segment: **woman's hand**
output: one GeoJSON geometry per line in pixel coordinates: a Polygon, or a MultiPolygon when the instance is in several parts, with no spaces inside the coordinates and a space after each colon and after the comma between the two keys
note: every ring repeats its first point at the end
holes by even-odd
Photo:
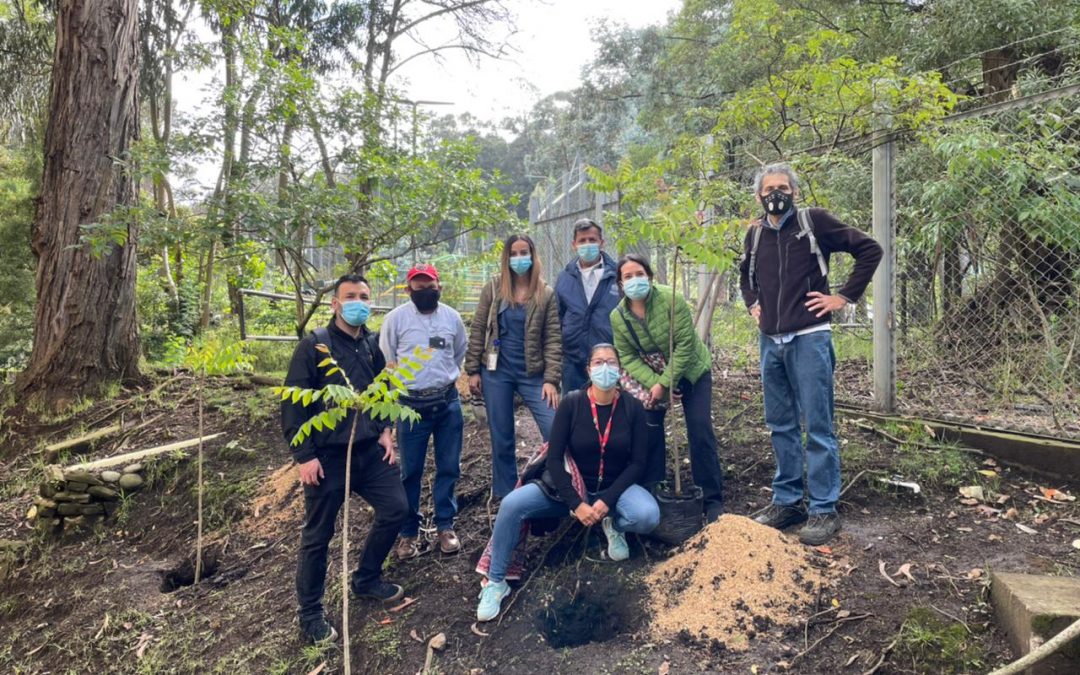
{"type": "Polygon", "coordinates": [[[594,507],[582,501],[575,509],[573,513],[574,517],[578,519],[584,526],[591,526],[597,523],[600,519],[596,514],[594,507]]]}
{"type": "Polygon", "coordinates": [[[666,395],[666,389],[662,384],[658,383],[649,389],[650,396],[654,404],[663,401],[666,395]]]}
{"type": "Polygon", "coordinates": [[[559,394],[557,389],[552,383],[544,383],[542,389],[541,398],[548,403],[551,408],[555,408],[558,406],[559,398],[559,394]]]}
{"type": "Polygon", "coordinates": [[[601,520],[609,514],[609,508],[603,500],[599,499],[593,503],[592,507],[594,512],[597,516],[597,520],[601,520]]]}
{"type": "Polygon", "coordinates": [[[468,377],[468,384],[471,394],[475,396],[480,396],[482,393],[481,374],[475,374],[468,377]]]}

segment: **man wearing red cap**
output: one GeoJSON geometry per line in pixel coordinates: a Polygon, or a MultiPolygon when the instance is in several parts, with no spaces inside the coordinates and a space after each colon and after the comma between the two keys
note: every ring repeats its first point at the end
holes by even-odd
{"type": "Polygon", "coordinates": [[[433,484],[434,522],[437,532],[437,546],[442,553],[455,553],[461,549],[453,528],[457,509],[455,489],[459,476],[463,431],[463,415],[456,386],[467,345],[465,327],[458,312],[439,301],[441,289],[438,272],[433,265],[420,263],[410,269],[405,277],[411,301],[396,308],[385,316],[380,332],[380,347],[390,369],[418,347],[428,350],[431,355],[411,383],[407,396],[398,399],[421,414],[420,422],[401,422],[397,429],[402,479],[409,507],[409,515],[402,526],[395,554],[400,560],[419,556],[418,537],[421,519],[419,512],[421,485],[429,440],[434,439],[435,476],[433,484]]]}

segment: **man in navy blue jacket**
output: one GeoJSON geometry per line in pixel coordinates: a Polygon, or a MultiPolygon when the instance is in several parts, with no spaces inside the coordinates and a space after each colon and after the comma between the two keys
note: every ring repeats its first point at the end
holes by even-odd
{"type": "Polygon", "coordinates": [[[610,313],[618,303],[620,297],[615,277],[615,261],[603,251],[604,240],[601,226],[589,219],[582,219],[575,222],[572,245],[577,255],[558,276],[555,288],[562,331],[564,362],[562,372],[562,392],[567,393],[580,388],[588,382],[586,363],[592,346],[602,343],[612,343],[613,335],[610,320],[610,313]]]}

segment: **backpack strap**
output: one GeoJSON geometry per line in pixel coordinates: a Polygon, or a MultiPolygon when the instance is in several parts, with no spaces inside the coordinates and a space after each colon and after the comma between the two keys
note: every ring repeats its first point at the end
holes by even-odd
{"type": "Polygon", "coordinates": [[[763,228],[763,224],[758,223],[753,224],[752,241],[749,254],[749,280],[751,290],[757,291],[756,272],[756,258],[763,228]]]}
{"type": "MultiPolygon", "coordinates": [[[[361,341],[367,352],[367,360],[361,359],[361,363],[367,366],[368,374],[373,380],[375,376],[374,350],[378,349],[378,333],[371,332],[361,341]]],[[[331,338],[328,328],[324,326],[319,326],[314,329],[313,333],[315,337],[316,344],[324,344],[333,356],[331,338]]]]}
{"type": "Polygon", "coordinates": [[[316,343],[325,345],[329,350],[331,346],[331,338],[328,329],[324,326],[320,326],[315,328],[313,332],[315,336],[316,343]]]}
{"type": "Polygon", "coordinates": [[[828,265],[815,237],[813,232],[812,219],[808,209],[799,209],[797,212],[797,217],[800,229],[800,233],[795,238],[807,237],[809,241],[811,252],[816,256],[822,277],[828,278],[828,265]]]}

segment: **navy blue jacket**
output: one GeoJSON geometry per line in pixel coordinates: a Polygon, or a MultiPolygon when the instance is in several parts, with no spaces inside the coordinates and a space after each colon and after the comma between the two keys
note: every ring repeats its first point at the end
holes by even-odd
{"type": "Polygon", "coordinates": [[[602,250],[603,272],[591,302],[586,303],[580,268],[576,257],[559,274],[555,287],[558,303],[558,311],[562,330],[564,362],[584,368],[591,347],[599,343],[612,343],[613,335],[609,314],[618,304],[620,296],[615,276],[616,261],[602,250]]]}

